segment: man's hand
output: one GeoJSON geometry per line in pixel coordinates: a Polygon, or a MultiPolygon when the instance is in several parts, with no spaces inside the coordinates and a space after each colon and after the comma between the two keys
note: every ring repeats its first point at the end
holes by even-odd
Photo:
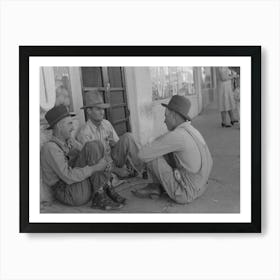
{"type": "Polygon", "coordinates": [[[116,174],[119,178],[125,178],[129,176],[129,172],[125,167],[119,168],[116,167],[112,169],[112,172],[116,174]]]}
{"type": "Polygon", "coordinates": [[[76,149],[80,151],[82,148],[82,144],[77,141],[77,140],[72,137],[68,139],[67,142],[68,146],[70,146],[70,149],[76,149]]]}
{"type": "Polygon", "coordinates": [[[117,142],[112,139],[109,139],[109,144],[112,149],[116,144],[117,142]]]}
{"type": "Polygon", "coordinates": [[[103,158],[99,160],[99,161],[95,166],[97,170],[98,171],[102,171],[106,169],[108,164],[108,162],[104,159],[106,158],[103,158]]]}

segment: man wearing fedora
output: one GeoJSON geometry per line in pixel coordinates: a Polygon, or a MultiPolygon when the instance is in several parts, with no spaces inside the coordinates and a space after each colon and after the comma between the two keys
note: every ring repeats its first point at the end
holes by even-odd
{"type": "Polygon", "coordinates": [[[83,145],[89,141],[96,140],[101,141],[104,147],[107,161],[111,163],[112,172],[119,176],[118,177],[122,178],[141,174],[143,170],[143,163],[137,156],[139,149],[131,133],[126,133],[119,137],[112,125],[108,120],[104,119],[104,110],[110,107],[110,104],[104,102],[102,97],[96,89],[95,91],[90,91],[85,94],[85,104],[81,109],[87,110],[86,111],[88,119],[85,125],[80,130],[77,136],[77,140],[83,145]]]}
{"type": "Polygon", "coordinates": [[[52,139],[43,146],[40,153],[41,171],[42,181],[51,189],[55,199],[66,205],[75,206],[86,204],[92,199],[92,207],[104,210],[114,210],[119,209],[123,206],[124,200],[110,185],[110,172],[108,169],[108,164],[104,156],[104,147],[100,141],[92,141],[87,143],[80,151],[69,145],[68,141],[71,137],[71,133],[73,129],[72,117],[74,114],[68,112],[68,109],[63,105],[59,105],[54,107],[46,113],[45,117],[49,125],[48,129],[53,129],[53,134],[52,139]]]}
{"type": "Polygon", "coordinates": [[[138,155],[143,161],[147,163],[147,167],[153,182],[139,190],[132,191],[138,198],[143,198],[159,196],[165,191],[171,199],[178,203],[183,204],[191,202],[202,194],[206,190],[207,183],[212,167],[212,158],[208,148],[201,134],[191,125],[189,115],[188,115],[191,105],[190,101],[186,97],[178,95],[174,95],[168,104],[162,104],[165,108],[165,123],[168,129],[167,133],[159,137],[151,143],[146,145],[140,150],[138,155]]]}

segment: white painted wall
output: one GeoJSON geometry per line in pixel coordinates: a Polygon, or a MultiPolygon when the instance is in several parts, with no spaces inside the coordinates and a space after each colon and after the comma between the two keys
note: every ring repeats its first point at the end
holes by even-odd
{"type": "MultiPolygon", "coordinates": [[[[159,100],[155,101],[152,100],[152,85],[149,67],[126,67],[125,69],[127,94],[128,100],[128,106],[131,113],[130,118],[132,133],[138,142],[143,145],[167,131],[167,129],[164,123],[164,116],[165,108],[160,103],[168,103],[170,99],[159,100]]],[[[198,94],[187,97],[191,100],[191,109],[189,114],[191,118],[197,115],[202,106],[201,104],[199,108],[198,99],[198,94]]]]}
{"type": "Polygon", "coordinates": [[[152,87],[150,75],[150,71],[148,67],[125,67],[126,81],[126,85],[128,102],[128,106],[131,113],[130,119],[131,123],[132,132],[141,145],[145,144],[152,137],[153,133],[153,123],[152,100],[152,87]]]}
{"type": "Polygon", "coordinates": [[[53,67],[41,67],[40,70],[40,106],[46,111],[47,111],[52,108],[55,104],[56,97],[55,90],[55,81],[53,67]]]}
{"type": "MultiPolygon", "coordinates": [[[[164,123],[164,115],[165,109],[160,103],[169,103],[170,98],[162,100],[152,101],[152,87],[150,71],[149,67],[125,67],[125,76],[128,105],[130,112],[130,120],[132,133],[137,141],[142,145],[143,145],[167,131],[167,129],[164,123]]],[[[71,90],[71,97],[73,101],[73,108],[76,115],[74,124],[75,126],[74,136],[79,126],[85,122],[84,112],[80,109],[83,105],[82,90],[80,71],[79,67],[69,67],[71,90]]],[[[202,107],[202,99],[198,96],[201,92],[197,71],[197,68],[195,71],[195,80],[196,94],[188,97],[191,102],[190,117],[192,118],[200,112],[202,107]]],[[[55,92],[52,67],[47,67],[48,74],[47,86],[55,92]]],[[[40,83],[44,83],[42,79],[40,83]]]]}
{"type": "Polygon", "coordinates": [[[70,80],[71,88],[71,94],[73,102],[73,109],[76,115],[73,122],[74,126],[73,136],[74,136],[78,133],[79,128],[85,121],[84,110],[80,109],[83,105],[82,89],[80,73],[80,68],[78,67],[69,67],[70,80]]]}

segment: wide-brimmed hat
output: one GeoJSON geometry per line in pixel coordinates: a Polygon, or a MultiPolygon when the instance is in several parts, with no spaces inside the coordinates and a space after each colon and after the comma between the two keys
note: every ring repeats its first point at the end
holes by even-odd
{"type": "Polygon", "coordinates": [[[173,95],[168,104],[166,104],[162,103],[161,105],[167,108],[176,112],[186,119],[187,120],[191,120],[191,119],[188,114],[191,106],[191,103],[189,99],[184,96],[178,95],[173,95]]]}
{"type": "Polygon", "coordinates": [[[104,103],[104,101],[101,95],[98,91],[89,91],[85,93],[84,100],[84,106],[80,108],[83,109],[89,108],[93,107],[97,107],[100,108],[105,109],[110,107],[110,104],[106,103],[104,103]]]}
{"type": "Polygon", "coordinates": [[[58,105],[60,106],[56,106],[49,110],[45,115],[45,117],[49,125],[50,126],[46,129],[52,129],[54,125],[64,118],[70,116],[75,116],[75,114],[71,112],[68,111],[67,107],[63,105],[58,105]]]}

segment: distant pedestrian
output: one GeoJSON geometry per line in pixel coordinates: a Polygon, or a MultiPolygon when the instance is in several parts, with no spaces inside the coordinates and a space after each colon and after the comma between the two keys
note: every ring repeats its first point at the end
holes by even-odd
{"type": "Polygon", "coordinates": [[[235,123],[239,121],[235,119],[233,112],[235,108],[235,102],[232,87],[232,82],[230,81],[236,77],[236,73],[232,75],[230,69],[227,67],[217,67],[217,77],[218,99],[218,107],[221,114],[222,124],[221,122],[222,127],[230,127],[235,123]],[[227,114],[229,115],[230,119],[230,123],[227,122],[227,114]]]}
{"type": "Polygon", "coordinates": [[[139,190],[132,191],[137,197],[142,198],[156,196],[160,196],[164,189],[169,197],[176,202],[182,204],[189,203],[201,195],[207,189],[207,183],[212,167],[212,158],[208,148],[202,136],[191,124],[188,114],[191,104],[189,100],[184,96],[174,95],[168,104],[162,104],[165,108],[165,123],[169,131],[156,139],[151,143],[146,145],[140,149],[138,157],[147,163],[148,170],[154,182],[139,190]]]}

